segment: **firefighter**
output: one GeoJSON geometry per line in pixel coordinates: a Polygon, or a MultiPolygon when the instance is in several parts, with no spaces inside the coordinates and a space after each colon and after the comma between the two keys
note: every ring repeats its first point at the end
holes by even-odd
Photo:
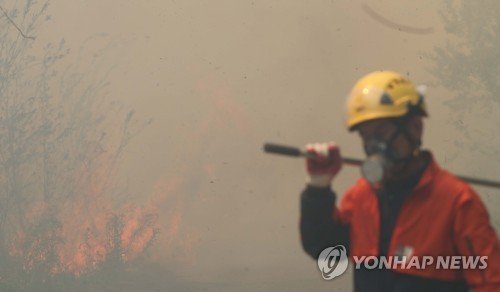
{"type": "Polygon", "coordinates": [[[426,103],[422,94],[409,80],[396,72],[378,71],[365,76],[358,81],[352,90],[347,102],[347,129],[359,134],[367,157],[362,168],[362,177],[345,193],[337,207],[337,196],[330,184],[341,168],[340,148],[333,142],[309,144],[305,147],[311,155],[306,162],[308,182],[301,195],[301,212],[300,227],[302,244],[305,251],[316,259],[325,248],[344,244],[350,258],[365,256],[385,257],[396,256],[487,256],[487,269],[437,269],[435,265],[424,269],[415,267],[405,269],[400,266],[382,269],[369,269],[362,265],[354,271],[354,291],[468,291],[471,287],[475,291],[500,291],[500,255],[499,240],[490,222],[488,213],[482,201],[471,187],[439,166],[430,151],[422,150],[423,118],[427,117],[426,103]]]}

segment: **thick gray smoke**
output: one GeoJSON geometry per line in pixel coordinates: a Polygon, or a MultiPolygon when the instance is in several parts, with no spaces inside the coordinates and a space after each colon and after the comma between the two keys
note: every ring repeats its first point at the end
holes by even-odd
{"type": "MultiPolygon", "coordinates": [[[[351,273],[330,282],[323,280],[315,262],[302,251],[298,234],[299,194],[305,183],[304,161],[262,154],[262,142],[279,142],[300,146],[309,142],[336,141],[346,156],[363,157],[359,137],[347,132],[343,121],[346,95],[358,77],[375,70],[389,69],[403,73],[417,84],[426,84],[430,116],[425,122],[424,147],[432,150],[440,165],[456,173],[492,179],[499,178],[498,97],[498,1],[371,1],[159,1],[52,1],[44,2],[0,0],[0,172],[0,290],[101,291],[198,291],[351,290],[351,273]]],[[[500,191],[478,187],[497,231],[500,226],[500,191]]],[[[344,167],[333,185],[339,196],[360,176],[357,168],[344,167]]]]}

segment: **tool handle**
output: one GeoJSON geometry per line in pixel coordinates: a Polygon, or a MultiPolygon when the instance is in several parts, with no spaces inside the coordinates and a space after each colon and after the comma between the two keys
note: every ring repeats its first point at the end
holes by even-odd
{"type": "MultiPolygon", "coordinates": [[[[309,153],[300,149],[296,147],[288,146],[279,144],[271,143],[265,143],[263,147],[264,152],[283,155],[297,157],[310,157],[314,155],[314,154],[309,153]]],[[[343,157],[342,160],[343,163],[356,166],[360,166],[362,164],[362,160],[351,158],[343,157]]]]}
{"type": "Polygon", "coordinates": [[[278,154],[289,156],[299,157],[302,156],[307,156],[307,154],[299,149],[299,148],[288,146],[271,143],[265,143],[263,147],[264,151],[264,152],[278,154]]]}
{"type": "Polygon", "coordinates": [[[469,183],[479,185],[485,186],[487,187],[500,188],[500,183],[499,181],[495,181],[483,179],[475,178],[467,176],[457,175],[458,178],[469,183]]]}
{"type": "MultiPolygon", "coordinates": [[[[310,157],[313,155],[296,147],[288,146],[279,144],[269,143],[265,143],[263,147],[264,152],[296,157],[310,157]]],[[[496,188],[500,188],[500,181],[495,181],[477,178],[467,176],[457,175],[458,178],[463,180],[469,183],[479,185],[496,188]]],[[[353,158],[346,157],[342,157],[342,162],[349,165],[356,166],[361,166],[363,162],[362,160],[353,158]]]]}

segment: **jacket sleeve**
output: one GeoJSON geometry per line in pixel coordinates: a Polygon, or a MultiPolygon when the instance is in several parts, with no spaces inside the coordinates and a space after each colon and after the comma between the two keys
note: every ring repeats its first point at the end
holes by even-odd
{"type": "Polygon", "coordinates": [[[329,188],[320,188],[307,186],[301,195],[301,206],[300,229],[302,245],[305,251],[316,260],[323,249],[328,247],[332,247],[340,244],[345,246],[349,252],[349,229],[348,225],[342,222],[340,213],[335,204],[336,200],[336,194],[329,188]]]}
{"type": "Polygon", "coordinates": [[[479,267],[475,269],[463,269],[465,279],[470,287],[476,292],[496,291],[500,291],[500,246],[498,237],[494,229],[490,223],[488,212],[480,198],[471,188],[467,187],[459,197],[456,209],[456,215],[454,225],[454,237],[455,245],[460,255],[465,256],[487,256],[487,266],[484,270],[479,267]]]}

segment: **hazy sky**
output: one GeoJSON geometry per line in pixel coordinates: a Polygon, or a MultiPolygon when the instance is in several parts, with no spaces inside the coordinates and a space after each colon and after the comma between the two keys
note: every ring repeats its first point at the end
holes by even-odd
{"type": "MultiPolygon", "coordinates": [[[[345,97],[357,78],[373,70],[390,69],[406,74],[417,84],[429,84],[428,97],[430,117],[425,123],[424,146],[433,150],[438,162],[454,172],[497,179],[499,168],[497,162],[477,153],[471,162],[452,138],[461,133],[453,126],[452,111],[444,102],[453,96],[428,73],[432,64],[427,56],[434,47],[443,45],[447,36],[437,10],[443,8],[443,1],[426,0],[418,1],[325,1],[191,1],[137,0],[109,1],[91,0],[57,1],[53,0],[49,10],[51,18],[37,33],[37,43],[58,42],[62,37],[73,53],[64,61],[75,62],[78,51],[83,44],[83,58],[97,58],[104,69],[113,67],[107,92],[110,98],[119,99],[136,110],[138,117],[154,120],[131,144],[125,155],[123,174],[128,177],[131,191],[146,200],[159,189],[173,193],[161,205],[162,211],[169,214],[179,212],[178,243],[162,239],[155,248],[151,258],[175,275],[176,279],[214,284],[215,289],[233,289],[238,281],[241,289],[277,289],[285,287],[330,290],[334,287],[350,287],[350,275],[332,283],[322,281],[315,263],[301,249],[298,230],[299,193],[305,185],[304,161],[266,155],[261,152],[262,142],[270,141],[302,146],[309,142],[336,140],[344,155],[362,157],[359,137],[347,132],[344,126],[345,97]],[[394,22],[421,28],[434,28],[431,34],[413,34],[388,27],[370,17],[361,7],[364,3],[394,22]],[[473,161],[482,167],[469,167],[473,161]],[[108,50],[98,51],[109,44],[108,50]]],[[[500,192],[477,187],[487,203],[497,230],[500,226],[500,192]]],[[[339,195],[360,176],[357,169],[346,167],[334,182],[339,195]]]]}

